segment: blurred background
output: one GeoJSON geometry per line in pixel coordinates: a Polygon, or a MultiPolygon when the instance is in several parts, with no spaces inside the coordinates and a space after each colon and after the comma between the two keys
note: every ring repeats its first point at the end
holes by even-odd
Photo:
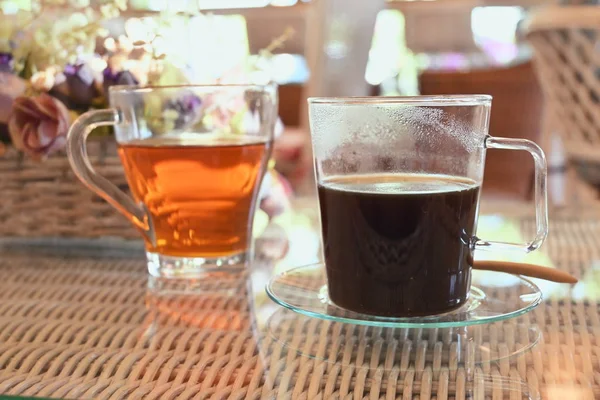
{"type": "MultiPolygon", "coordinates": [[[[538,11],[557,6],[550,0],[406,0],[402,1],[359,0],[130,0],[119,14],[103,13],[102,25],[108,30],[108,36],[97,38],[96,54],[126,53],[127,70],[132,70],[138,82],[145,83],[142,59],[135,46],[152,41],[152,52],[165,59],[190,82],[199,83],[227,77],[236,80],[236,70],[249,59],[267,49],[270,57],[256,57],[253,69],[243,77],[256,81],[275,80],[280,86],[280,118],[285,128],[276,145],[276,169],[290,181],[294,192],[305,193],[313,188],[309,136],[305,107],[306,97],[313,96],[452,94],[490,94],[494,96],[491,126],[491,135],[529,138],[541,144],[549,155],[552,198],[556,203],[566,202],[565,187],[569,168],[559,124],[553,124],[544,106],[544,90],[536,73],[533,41],[528,39],[528,24],[538,11]],[[272,43],[280,37],[281,43],[272,43]]],[[[531,198],[533,165],[528,155],[490,151],[483,193],[502,197],[531,198]]],[[[0,0],[4,20],[17,17],[22,10],[31,10],[31,0],[0,0]]],[[[69,12],[74,3],[100,9],[103,1],[84,0],[66,1],[55,0],[44,2],[53,5],[52,12],[69,12]]],[[[105,58],[96,60],[90,65],[99,75],[112,61],[105,58]]],[[[559,5],[571,9],[587,2],[563,2],[559,5]]],[[[589,172],[592,156],[585,157],[583,169],[589,172]]],[[[594,53],[595,38],[593,34],[589,39],[594,53]]]]}

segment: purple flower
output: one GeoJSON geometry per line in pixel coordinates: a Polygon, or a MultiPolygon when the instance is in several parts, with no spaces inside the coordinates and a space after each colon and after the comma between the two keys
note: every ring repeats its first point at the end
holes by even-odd
{"type": "Polygon", "coordinates": [[[93,72],[90,66],[86,64],[80,64],[76,65],[67,65],[63,73],[65,79],[61,82],[52,88],[51,94],[58,98],[70,108],[88,108],[92,103],[93,99],[99,95],[94,83],[94,77],[93,72]]]}
{"type": "Polygon", "coordinates": [[[181,100],[181,104],[184,110],[191,112],[195,111],[202,103],[201,99],[198,97],[194,95],[186,95],[181,100]]]}
{"type": "Polygon", "coordinates": [[[103,83],[103,88],[106,96],[109,86],[118,85],[138,85],[139,83],[132,73],[128,71],[124,71],[114,72],[110,67],[104,68],[103,75],[104,80],[103,83]]]}
{"type": "Polygon", "coordinates": [[[14,63],[13,56],[9,53],[4,52],[0,52],[0,72],[9,73],[13,72],[13,65],[14,63]]]}
{"type": "Polygon", "coordinates": [[[194,124],[200,120],[202,101],[199,97],[193,94],[186,94],[175,99],[171,99],[165,103],[164,110],[173,110],[177,112],[178,116],[174,123],[175,125],[175,129],[184,129],[194,124]]]}

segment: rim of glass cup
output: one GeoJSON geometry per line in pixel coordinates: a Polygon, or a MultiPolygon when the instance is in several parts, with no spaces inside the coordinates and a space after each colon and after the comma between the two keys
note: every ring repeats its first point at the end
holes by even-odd
{"type": "Polygon", "coordinates": [[[468,106],[487,105],[491,104],[492,99],[492,95],[479,94],[477,95],[434,95],[412,96],[363,96],[341,97],[311,97],[307,100],[309,104],[349,105],[358,105],[397,104],[419,106],[468,106]]]}
{"type": "Polygon", "coordinates": [[[156,90],[169,89],[201,88],[207,89],[214,88],[241,88],[250,89],[254,88],[260,90],[276,90],[278,85],[274,82],[270,82],[265,84],[241,83],[230,83],[220,84],[216,83],[210,84],[189,84],[167,85],[113,85],[109,87],[109,93],[118,92],[138,92],[142,93],[156,90]]]}

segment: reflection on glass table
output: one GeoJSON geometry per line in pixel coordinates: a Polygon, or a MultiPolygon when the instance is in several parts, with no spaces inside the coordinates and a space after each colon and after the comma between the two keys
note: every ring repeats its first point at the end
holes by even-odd
{"type": "MultiPolygon", "coordinates": [[[[360,398],[368,395],[391,396],[433,395],[444,399],[446,394],[460,398],[482,398],[486,396],[503,396],[509,392],[514,399],[539,399],[539,393],[530,389],[525,381],[510,372],[517,364],[526,366],[526,356],[536,349],[542,339],[541,330],[525,316],[491,324],[453,328],[388,328],[356,325],[310,318],[282,308],[271,309],[262,325],[256,313],[245,314],[242,291],[228,290],[237,284],[200,285],[169,280],[158,284],[153,277],[149,282],[146,303],[149,312],[144,332],[148,339],[179,352],[189,349],[208,354],[219,351],[217,346],[225,346],[235,359],[233,369],[257,386],[258,398],[270,398],[283,395],[329,398],[351,394],[360,398]],[[258,384],[257,370],[262,375],[258,384]]],[[[203,375],[215,383],[215,364],[223,366],[220,375],[232,373],[230,380],[240,381],[229,368],[224,351],[220,360],[218,355],[204,367],[203,375]]],[[[237,283],[240,290],[246,281],[241,278],[237,283]]],[[[257,305],[250,300],[250,308],[257,305]]]]}

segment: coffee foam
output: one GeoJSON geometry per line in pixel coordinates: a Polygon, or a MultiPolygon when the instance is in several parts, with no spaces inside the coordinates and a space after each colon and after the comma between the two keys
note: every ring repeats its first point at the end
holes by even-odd
{"type": "Polygon", "coordinates": [[[470,189],[478,186],[476,182],[467,178],[444,175],[412,174],[364,174],[337,176],[330,176],[319,185],[333,190],[360,193],[385,194],[411,194],[444,193],[460,191],[470,189]]]}

